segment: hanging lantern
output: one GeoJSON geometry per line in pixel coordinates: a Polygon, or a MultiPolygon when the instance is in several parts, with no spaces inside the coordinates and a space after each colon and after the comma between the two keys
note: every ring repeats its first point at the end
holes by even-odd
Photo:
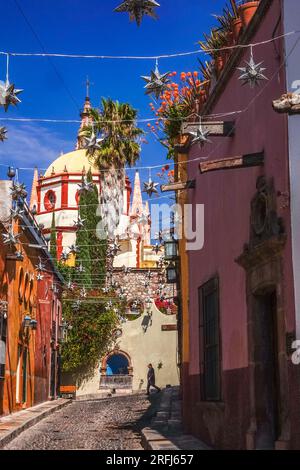
{"type": "Polygon", "coordinates": [[[151,198],[153,194],[158,194],[158,190],[157,189],[158,183],[154,183],[151,179],[151,177],[150,177],[148,182],[145,182],[143,183],[144,187],[143,192],[146,192],[150,198],[151,198]]]}
{"type": "Polygon", "coordinates": [[[37,281],[40,281],[44,279],[44,275],[43,275],[39,272],[36,276],[37,281]]]}
{"type": "Polygon", "coordinates": [[[39,262],[36,266],[36,270],[41,272],[44,271],[45,271],[45,266],[42,262],[41,258],[39,256],[38,260],[39,258],[39,262]]]}
{"type": "Polygon", "coordinates": [[[13,168],[15,167],[9,166],[8,168],[7,175],[10,180],[11,180],[15,177],[16,173],[15,169],[13,168]]]}
{"type": "Polygon", "coordinates": [[[174,263],[170,263],[166,269],[166,273],[167,281],[168,284],[172,284],[177,283],[177,271],[176,267],[174,263]]]}
{"type": "Polygon", "coordinates": [[[178,257],[178,240],[176,240],[173,238],[164,242],[164,259],[168,261],[171,260],[176,260],[178,257]]]}
{"type": "Polygon", "coordinates": [[[198,127],[196,131],[190,131],[189,134],[190,135],[193,137],[191,143],[194,144],[199,143],[202,148],[204,144],[207,143],[211,143],[211,141],[206,137],[209,135],[209,131],[203,129],[201,122],[200,122],[198,127]]]}

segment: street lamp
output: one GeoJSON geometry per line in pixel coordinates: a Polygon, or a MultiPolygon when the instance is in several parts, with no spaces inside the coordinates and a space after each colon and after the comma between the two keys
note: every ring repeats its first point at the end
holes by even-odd
{"type": "Polygon", "coordinates": [[[23,324],[24,328],[26,328],[30,327],[31,321],[32,321],[30,316],[29,315],[25,315],[24,319],[23,320],[23,324]]]}
{"type": "Polygon", "coordinates": [[[172,237],[170,240],[166,240],[164,243],[165,256],[165,260],[176,260],[178,257],[178,240],[177,240],[172,237]]]}
{"type": "Polygon", "coordinates": [[[29,327],[33,330],[36,330],[37,328],[37,320],[33,319],[30,321],[29,327]]]}
{"type": "Polygon", "coordinates": [[[168,284],[172,284],[177,283],[177,272],[176,267],[174,263],[170,263],[166,269],[166,273],[167,281],[168,284]]]}

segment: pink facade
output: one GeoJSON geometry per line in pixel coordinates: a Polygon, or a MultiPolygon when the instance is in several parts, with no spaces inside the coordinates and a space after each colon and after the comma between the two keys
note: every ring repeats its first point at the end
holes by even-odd
{"type": "MultiPolygon", "coordinates": [[[[278,373],[277,385],[278,407],[282,402],[286,414],[292,414],[293,407],[299,411],[299,401],[293,401],[291,389],[296,386],[296,371],[286,351],[286,339],[295,332],[295,317],[289,205],[288,201],[289,179],[287,116],[273,112],[272,102],[286,91],[285,67],[281,67],[284,59],[284,40],[278,40],[269,44],[254,48],[254,62],[264,62],[265,72],[269,80],[253,89],[237,80],[240,74],[235,68],[249,58],[250,51],[246,49],[225,80],[223,88],[207,110],[208,114],[244,111],[222,119],[235,121],[235,134],[230,137],[209,137],[212,143],[204,146],[192,145],[188,157],[195,161],[188,164],[189,179],[196,179],[196,188],[189,191],[189,204],[205,204],[205,247],[199,251],[189,251],[189,268],[190,362],[188,368],[188,380],[183,385],[185,420],[186,428],[217,448],[256,448],[263,445],[264,435],[262,429],[264,421],[259,411],[259,390],[264,390],[258,366],[253,364],[252,356],[257,350],[254,321],[251,310],[259,297],[274,290],[277,301],[275,316],[277,349],[274,366],[278,373]],[[217,401],[203,399],[200,385],[203,380],[203,340],[200,323],[201,311],[198,289],[213,278],[218,279],[219,287],[220,379],[220,397],[217,401]],[[273,179],[273,197],[276,208],[276,220],[281,219],[284,230],[282,250],[270,255],[269,259],[259,259],[258,249],[252,249],[258,261],[252,261],[243,247],[251,241],[251,202],[257,192],[256,185],[260,176],[264,176],[269,185],[273,179]],[[250,154],[264,152],[264,165],[241,169],[221,170],[200,174],[199,162],[250,154]],[[244,253],[245,268],[236,260],[244,253]],[[277,275],[270,267],[279,265],[277,275]]],[[[269,2],[270,6],[248,42],[256,43],[282,34],[281,9],[280,2],[269,2]]],[[[277,421],[273,444],[278,448],[299,447],[299,437],[293,438],[293,419],[283,415],[282,410],[274,413],[277,421]]]]}

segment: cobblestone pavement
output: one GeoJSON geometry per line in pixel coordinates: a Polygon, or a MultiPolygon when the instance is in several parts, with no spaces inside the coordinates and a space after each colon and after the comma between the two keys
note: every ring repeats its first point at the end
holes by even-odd
{"type": "Polygon", "coordinates": [[[132,395],[128,396],[110,398],[99,400],[75,401],[64,409],[60,410],[24,432],[8,444],[4,449],[9,450],[67,450],[72,449],[95,450],[142,450],[141,443],[140,430],[149,423],[153,415],[155,406],[150,406],[150,402],[145,395],[132,395]]]}

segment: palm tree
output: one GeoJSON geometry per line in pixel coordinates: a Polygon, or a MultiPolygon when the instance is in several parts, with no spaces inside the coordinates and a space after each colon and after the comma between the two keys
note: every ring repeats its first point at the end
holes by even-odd
{"type": "MultiPolygon", "coordinates": [[[[120,103],[109,98],[105,99],[103,98],[101,102],[101,106],[100,110],[93,109],[90,111],[94,122],[94,134],[101,134],[105,137],[100,146],[100,149],[96,149],[92,157],[99,168],[121,168],[126,165],[133,166],[139,158],[140,150],[140,146],[137,139],[144,134],[144,131],[136,126],[137,111],[128,103],[120,103]]],[[[81,136],[91,136],[92,130],[91,126],[82,131],[81,136]]]]}

